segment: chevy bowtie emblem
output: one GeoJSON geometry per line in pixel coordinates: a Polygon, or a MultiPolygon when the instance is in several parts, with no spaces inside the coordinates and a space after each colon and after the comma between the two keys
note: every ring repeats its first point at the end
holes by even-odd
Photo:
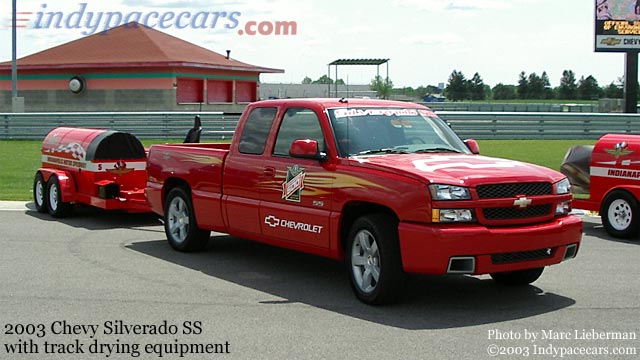
{"type": "Polygon", "coordinates": [[[519,197],[518,199],[513,202],[513,206],[517,206],[521,208],[525,208],[532,203],[532,200],[525,197],[519,197]]]}

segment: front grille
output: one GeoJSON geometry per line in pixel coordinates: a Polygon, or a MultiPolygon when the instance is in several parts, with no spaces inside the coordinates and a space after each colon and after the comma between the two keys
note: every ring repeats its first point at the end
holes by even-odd
{"type": "Polygon", "coordinates": [[[495,254],[491,255],[492,264],[501,264],[537,260],[546,259],[552,257],[555,251],[551,248],[545,248],[547,249],[542,249],[530,251],[520,252],[507,253],[495,254]]]}
{"type": "Polygon", "coordinates": [[[549,215],[551,211],[551,204],[542,204],[540,205],[534,205],[523,209],[518,207],[485,208],[482,209],[483,217],[488,220],[523,219],[541,217],[549,215]]]}
{"type": "Polygon", "coordinates": [[[529,196],[542,195],[547,195],[552,193],[552,187],[550,183],[542,182],[536,182],[532,183],[522,183],[500,184],[483,185],[477,186],[476,191],[480,199],[495,198],[504,198],[515,197],[519,195],[529,196]]]}

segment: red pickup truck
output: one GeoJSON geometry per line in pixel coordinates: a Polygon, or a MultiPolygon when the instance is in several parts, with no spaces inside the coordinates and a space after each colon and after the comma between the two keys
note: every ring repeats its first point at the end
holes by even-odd
{"type": "Polygon", "coordinates": [[[194,251],[206,246],[212,230],[274,245],[346,261],[352,287],[357,297],[365,303],[380,304],[395,301],[401,292],[404,274],[490,274],[495,281],[509,285],[525,285],[537,280],[545,267],[576,257],[582,233],[581,219],[571,215],[570,183],[561,173],[542,167],[515,161],[479,156],[477,142],[470,140],[463,141],[431,110],[418,104],[379,100],[341,99],[285,99],[261,101],[250,104],[241,116],[231,144],[154,145],[149,149],[146,194],[151,209],[164,217],[166,235],[172,247],[180,251],[194,251]]]}

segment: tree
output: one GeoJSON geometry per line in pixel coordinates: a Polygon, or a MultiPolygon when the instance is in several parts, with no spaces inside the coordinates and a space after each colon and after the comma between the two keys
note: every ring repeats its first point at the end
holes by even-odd
{"type": "Polygon", "coordinates": [[[467,81],[462,73],[454,70],[451,74],[448,80],[448,83],[445,89],[445,93],[446,97],[453,101],[460,101],[465,99],[467,92],[467,81]]]}
{"type": "Polygon", "coordinates": [[[468,84],[471,100],[485,100],[486,98],[485,85],[480,75],[476,72],[468,84]]]}
{"type": "Polygon", "coordinates": [[[543,98],[546,99],[550,99],[554,98],[554,93],[549,80],[548,74],[544,70],[541,77],[542,84],[544,88],[543,89],[543,98]]]}
{"type": "Polygon", "coordinates": [[[379,98],[384,99],[388,99],[390,96],[393,88],[393,84],[389,78],[384,79],[378,74],[371,82],[370,86],[371,90],[376,91],[379,98]]]}
{"type": "Polygon", "coordinates": [[[576,99],[577,92],[577,88],[575,75],[573,71],[569,70],[564,70],[560,81],[560,85],[558,89],[558,98],[561,99],[568,100],[572,99],[576,99]]]}
{"type": "Polygon", "coordinates": [[[493,100],[504,100],[517,99],[517,90],[516,86],[512,85],[505,85],[499,82],[492,90],[493,100]]]}
{"type": "Polygon", "coordinates": [[[522,99],[526,99],[528,98],[529,88],[529,83],[525,72],[523,71],[522,71],[519,76],[518,86],[517,88],[518,98],[522,99]]]}
{"type": "Polygon", "coordinates": [[[586,100],[598,99],[602,93],[602,89],[598,85],[597,81],[591,74],[587,78],[581,77],[581,78],[578,84],[577,90],[579,99],[586,100]]]}
{"type": "Polygon", "coordinates": [[[613,81],[611,84],[604,88],[604,96],[607,98],[617,98],[619,99],[624,98],[624,93],[623,88],[621,85],[615,84],[613,81]]]}
{"type": "Polygon", "coordinates": [[[302,80],[302,84],[312,84],[312,79],[309,77],[307,76],[302,80]]]}
{"type": "Polygon", "coordinates": [[[542,78],[534,72],[529,75],[528,80],[527,92],[525,98],[532,99],[544,99],[545,86],[542,78]]]}
{"type": "Polygon", "coordinates": [[[316,84],[332,84],[334,83],[333,79],[330,78],[326,75],[324,75],[311,83],[316,84]]]}

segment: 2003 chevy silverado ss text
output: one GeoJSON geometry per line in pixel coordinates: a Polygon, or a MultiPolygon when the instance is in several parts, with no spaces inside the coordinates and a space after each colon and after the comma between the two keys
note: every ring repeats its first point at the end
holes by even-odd
{"type": "Polygon", "coordinates": [[[577,253],[582,231],[581,220],[569,214],[571,207],[570,184],[561,173],[539,166],[477,155],[477,143],[472,140],[463,141],[429,109],[417,104],[377,100],[288,99],[260,101],[249,105],[241,117],[231,144],[153,145],[149,151],[146,195],[152,210],[164,216],[166,235],[173,248],[184,251],[201,249],[207,244],[211,230],[336,259],[346,259],[352,287],[357,297],[363,302],[377,304],[393,301],[401,291],[404,273],[441,274],[491,274],[494,280],[508,285],[521,285],[536,281],[545,267],[574,257],[577,253]]]}

